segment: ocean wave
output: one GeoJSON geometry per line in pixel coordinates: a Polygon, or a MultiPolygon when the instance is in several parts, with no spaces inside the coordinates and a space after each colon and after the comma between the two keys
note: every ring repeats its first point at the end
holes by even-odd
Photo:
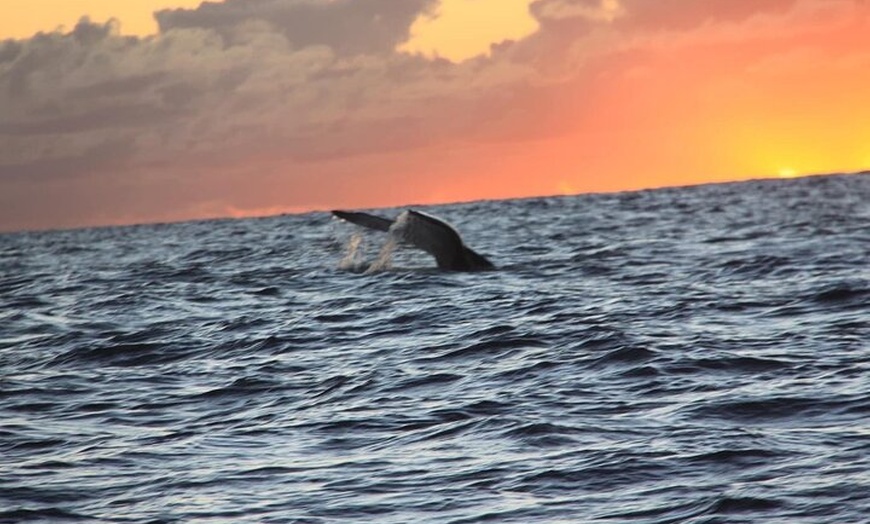
{"type": "Polygon", "coordinates": [[[454,204],[428,210],[454,223],[467,243],[494,260],[499,270],[478,274],[439,272],[430,256],[399,246],[380,272],[367,272],[384,240],[372,234],[359,247],[358,266],[340,267],[352,234],[323,214],[5,235],[0,240],[0,522],[401,522],[863,522],[870,511],[866,470],[867,443],[870,279],[866,267],[870,210],[870,176],[753,182],[627,193],[454,204]]]}

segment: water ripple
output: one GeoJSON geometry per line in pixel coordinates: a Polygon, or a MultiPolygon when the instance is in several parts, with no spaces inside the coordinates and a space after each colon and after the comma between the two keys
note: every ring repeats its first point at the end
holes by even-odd
{"type": "MultiPolygon", "coordinates": [[[[837,176],[584,196],[459,204],[431,210],[454,223],[470,245],[499,264],[501,270],[473,275],[438,272],[427,255],[399,248],[386,271],[367,274],[338,268],[352,231],[323,214],[5,235],[0,240],[0,522],[412,522],[862,523],[870,512],[867,416],[870,412],[870,276],[867,269],[870,222],[870,177],[866,176],[837,176]]],[[[382,239],[365,235],[360,246],[361,268],[377,257],[382,239]]]]}

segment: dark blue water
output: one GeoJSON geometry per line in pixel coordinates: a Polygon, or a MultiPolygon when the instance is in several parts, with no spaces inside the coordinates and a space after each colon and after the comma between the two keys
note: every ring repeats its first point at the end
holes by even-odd
{"type": "MultiPolygon", "coordinates": [[[[870,508],[870,176],[834,176],[602,195],[477,203],[428,209],[454,223],[470,245],[500,266],[498,271],[472,274],[436,271],[431,257],[404,249],[394,254],[391,270],[369,274],[339,268],[355,228],[325,214],[7,235],[0,242],[0,522],[347,522],[866,523],[870,508]]],[[[383,239],[368,236],[363,258],[373,260],[383,239]]]]}

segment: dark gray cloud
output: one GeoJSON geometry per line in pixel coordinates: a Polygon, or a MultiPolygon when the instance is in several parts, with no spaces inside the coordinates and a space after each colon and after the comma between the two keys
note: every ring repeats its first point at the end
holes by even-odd
{"type": "MultiPolygon", "coordinates": [[[[72,133],[84,133],[96,130],[116,130],[124,128],[140,128],[159,123],[178,115],[163,107],[159,107],[146,103],[125,103],[116,105],[102,104],[82,113],[59,116],[52,116],[48,118],[35,118],[18,122],[13,121],[0,123],[0,135],[28,136],[33,135],[54,135],[72,133]]],[[[53,113],[52,109],[44,108],[41,113],[53,113]]]]}
{"type": "Polygon", "coordinates": [[[88,148],[73,155],[51,158],[42,158],[26,163],[0,163],[0,172],[3,176],[3,182],[10,182],[26,183],[37,181],[41,183],[49,183],[55,180],[60,180],[110,168],[119,168],[124,165],[126,159],[133,151],[132,144],[129,140],[117,139],[106,141],[96,146],[88,148]]]}
{"type": "MultiPolygon", "coordinates": [[[[331,45],[294,43],[271,23],[229,16],[222,23],[235,34],[230,42],[214,29],[199,27],[167,27],[159,37],[135,39],[116,35],[112,24],[94,24],[84,19],[72,32],[40,35],[29,40],[4,44],[0,69],[0,104],[10,109],[0,116],[0,148],[8,165],[74,156],[77,148],[92,148],[129,131],[138,150],[133,160],[156,162],[186,156],[277,151],[291,159],[306,161],[396,150],[430,144],[458,133],[469,133],[493,120],[480,114],[488,97],[526,79],[534,72],[526,66],[487,59],[461,64],[400,53],[371,52],[371,46],[363,42],[357,53],[340,54],[331,45]],[[30,147],[19,147],[26,138],[30,147]]],[[[342,18],[343,7],[352,21],[361,8],[386,7],[386,2],[286,2],[251,2],[255,6],[305,9],[328,8],[330,17],[342,18]]],[[[404,1],[397,12],[384,11],[383,18],[405,18],[404,35],[412,19],[404,1]]],[[[238,7],[234,3],[205,5],[238,7]]],[[[429,2],[417,2],[419,10],[429,2]]]]}
{"type": "Polygon", "coordinates": [[[315,0],[227,0],[221,3],[205,2],[195,9],[163,10],[155,14],[161,33],[176,29],[199,29],[214,30],[229,42],[233,41],[238,27],[244,23],[254,21],[267,22],[283,35],[293,47],[304,47],[314,45],[326,45],[338,54],[375,53],[391,53],[397,45],[408,39],[411,25],[421,13],[436,5],[438,0],[335,0],[331,1],[315,0]]]}
{"type": "MultiPolygon", "coordinates": [[[[0,44],[0,194],[0,230],[57,223],[95,223],[123,210],[115,200],[123,199],[133,221],[149,216],[166,216],[167,201],[160,192],[188,198],[190,209],[219,209],[222,187],[236,196],[253,183],[251,173],[234,182],[221,181],[227,168],[238,173],[248,161],[270,158],[276,172],[255,174],[291,184],[318,163],[359,156],[389,154],[434,145],[497,137],[498,124],[528,115],[516,110],[502,115],[493,95],[520,103],[523,85],[535,72],[527,66],[487,58],[461,64],[393,51],[406,38],[411,24],[433,1],[307,1],[206,3],[199,10],[161,12],[161,34],[143,38],[120,36],[114,22],[99,24],[84,19],[69,33],[54,32],[0,44]],[[309,165],[279,176],[280,166],[309,165]]],[[[330,192],[308,188],[309,195],[330,192]]]]}

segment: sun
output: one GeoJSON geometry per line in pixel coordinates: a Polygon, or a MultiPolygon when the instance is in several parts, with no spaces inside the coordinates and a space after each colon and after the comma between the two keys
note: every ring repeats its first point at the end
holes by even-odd
{"type": "Polygon", "coordinates": [[[794,178],[800,175],[794,168],[785,168],[781,168],[778,172],[778,178],[794,178]]]}

